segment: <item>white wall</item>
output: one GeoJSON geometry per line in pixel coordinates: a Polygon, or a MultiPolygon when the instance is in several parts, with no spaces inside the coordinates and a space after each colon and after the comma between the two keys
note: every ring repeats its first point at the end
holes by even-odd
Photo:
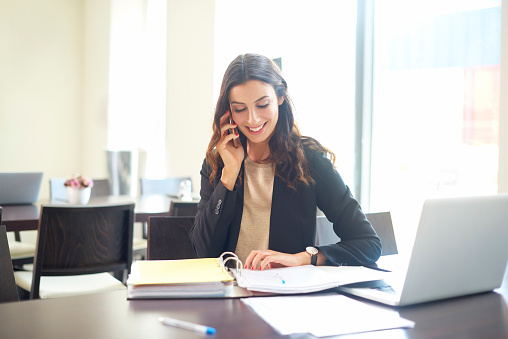
{"type": "Polygon", "coordinates": [[[215,103],[213,95],[214,81],[213,75],[214,55],[214,28],[215,0],[195,0],[191,1],[173,0],[168,0],[167,38],[168,44],[167,55],[167,93],[166,156],[168,176],[192,176],[194,194],[199,193],[200,177],[199,173],[212,132],[211,127],[215,103]]]}
{"type": "Polygon", "coordinates": [[[83,159],[83,116],[83,0],[0,0],[0,45],[2,49],[0,53],[0,171],[32,171],[41,170],[45,173],[41,197],[49,197],[49,176],[67,176],[81,170],[83,159]]]}
{"type": "Polygon", "coordinates": [[[500,61],[501,75],[500,94],[501,92],[500,107],[500,122],[499,145],[499,159],[498,182],[498,192],[508,193],[508,96],[505,94],[508,93],[508,0],[502,0],[501,15],[501,57],[500,61]]]}

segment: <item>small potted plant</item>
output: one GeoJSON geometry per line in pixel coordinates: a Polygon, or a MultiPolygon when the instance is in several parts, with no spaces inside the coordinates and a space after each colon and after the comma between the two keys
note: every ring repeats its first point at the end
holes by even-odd
{"type": "Polygon", "coordinates": [[[70,178],[66,180],[64,184],[67,188],[67,192],[68,198],[70,204],[86,205],[90,198],[91,193],[91,189],[93,186],[93,179],[89,178],[79,175],[70,178]]]}

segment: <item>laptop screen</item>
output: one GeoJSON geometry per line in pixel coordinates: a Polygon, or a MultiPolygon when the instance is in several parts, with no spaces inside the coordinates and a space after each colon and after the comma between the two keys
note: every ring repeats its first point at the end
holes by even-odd
{"type": "Polygon", "coordinates": [[[38,201],[42,181],[43,173],[41,172],[16,172],[10,173],[0,172],[0,205],[31,204],[38,201]]]}

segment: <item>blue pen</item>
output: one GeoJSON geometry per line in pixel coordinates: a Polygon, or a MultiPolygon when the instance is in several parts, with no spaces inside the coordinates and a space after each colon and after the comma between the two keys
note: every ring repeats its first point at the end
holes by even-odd
{"type": "Polygon", "coordinates": [[[163,323],[165,325],[172,326],[185,329],[194,331],[207,334],[212,334],[212,335],[216,333],[216,329],[211,327],[206,326],[192,323],[184,321],[171,318],[163,317],[159,317],[159,321],[163,323]]]}
{"type": "Polygon", "coordinates": [[[285,284],[285,280],[277,273],[276,272],[276,277],[281,280],[282,284],[285,284]]]}

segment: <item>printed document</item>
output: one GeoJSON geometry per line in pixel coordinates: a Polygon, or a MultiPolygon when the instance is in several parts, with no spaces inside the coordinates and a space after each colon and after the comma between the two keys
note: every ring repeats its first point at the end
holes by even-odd
{"type": "Polygon", "coordinates": [[[317,337],[323,337],[399,328],[413,328],[415,323],[399,316],[396,310],[381,306],[366,303],[352,299],[343,295],[329,293],[322,295],[267,297],[245,298],[241,300],[249,306],[278,332],[282,335],[288,335],[300,333],[309,333],[317,337]],[[313,310],[310,313],[304,310],[313,310]]]}

